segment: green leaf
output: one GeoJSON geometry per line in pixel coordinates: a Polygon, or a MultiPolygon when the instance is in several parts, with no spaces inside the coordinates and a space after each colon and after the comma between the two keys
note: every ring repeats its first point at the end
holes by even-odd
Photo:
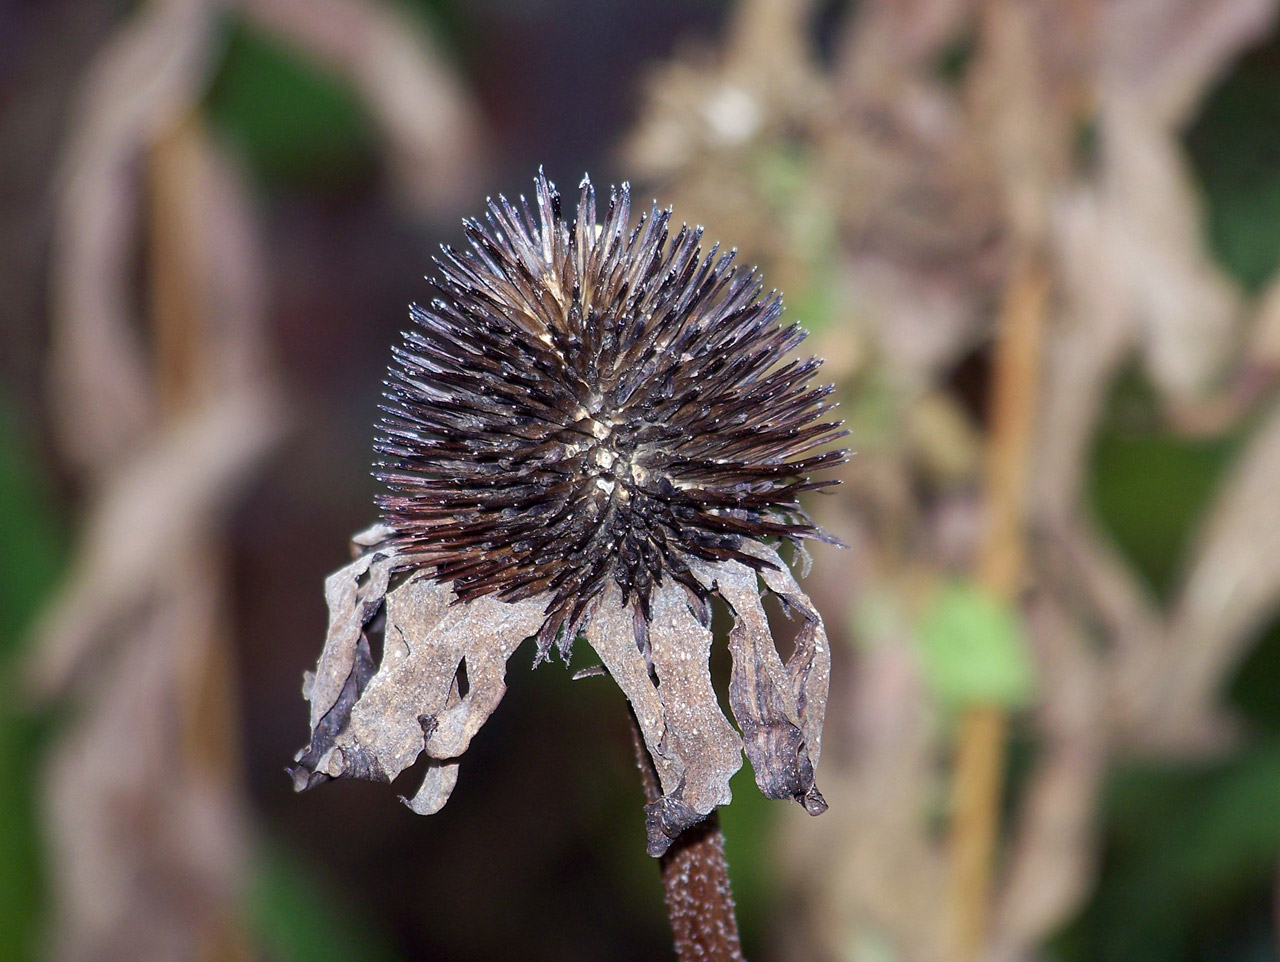
{"type": "MultiPolygon", "coordinates": [[[[23,636],[52,589],[63,563],[63,538],[48,491],[50,484],[33,450],[21,413],[0,393],[0,570],[5,576],[0,581],[0,687],[12,692],[18,685],[15,663],[23,636]]],[[[42,741],[49,726],[46,719],[21,714],[10,703],[0,704],[0,769],[6,773],[0,785],[0,860],[0,962],[34,958],[45,894],[36,824],[37,765],[42,741]]]]}
{"type": "Polygon", "coordinates": [[[1018,707],[1030,702],[1034,685],[1033,672],[1021,621],[1014,609],[969,582],[957,582],[942,589],[925,612],[918,627],[918,636],[926,677],[939,700],[950,707],[958,708],[978,704],[1018,707]]]}
{"type": "Polygon", "coordinates": [[[1264,929],[1274,886],[1275,856],[1280,840],[1280,740],[1257,742],[1231,758],[1175,767],[1167,763],[1128,764],[1109,777],[1104,805],[1106,866],[1090,905],[1062,939],[1071,950],[1065,957],[1096,962],[1173,962],[1250,957],[1223,949],[1244,939],[1254,906],[1261,906],[1264,929]]]}
{"type": "Polygon", "coordinates": [[[1106,430],[1096,440],[1090,498],[1100,520],[1158,596],[1167,599],[1174,589],[1197,521],[1211,498],[1216,484],[1240,445],[1238,435],[1200,439],[1174,438],[1158,432],[1106,430]]]}
{"type": "Polygon", "coordinates": [[[1280,147],[1280,42],[1274,33],[1265,44],[1240,58],[1204,99],[1200,114],[1188,129],[1185,139],[1192,167],[1207,200],[1206,218],[1210,245],[1220,264],[1251,292],[1260,292],[1280,264],[1280,231],[1275,230],[1280,213],[1280,170],[1274,160],[1280,147]]]}
{"type": "Polygon", "coordinates": [[[268,183],[282,183],[314,190],[334,189],[367,175],[376,166],[377,134],[361,100],[345,79],[324,71],[321,66],[277,38],[233,20],[225,59],[208,95],[206,104],[214,126],[238,145],[257,174],[268,183]]]}

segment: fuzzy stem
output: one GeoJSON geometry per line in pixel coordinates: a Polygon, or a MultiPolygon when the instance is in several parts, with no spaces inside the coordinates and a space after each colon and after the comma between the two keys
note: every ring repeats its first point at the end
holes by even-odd
{"type": "MultiPolygon", "coordinates": [[[[682,833],[659,860],[669,918],[671,922],[677,959],[681,962],[742,962],[743,958],[724,848],[724,839],[716,812],[712,812],[706,819],[682,833]]],[[[658,778],[633,712],[628,709],[638,765],[647,803],[657,802],[661,794],[658,778]]]]}

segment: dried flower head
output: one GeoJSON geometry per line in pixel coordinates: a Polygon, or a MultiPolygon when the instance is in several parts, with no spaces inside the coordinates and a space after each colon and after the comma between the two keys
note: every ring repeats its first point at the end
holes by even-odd
{"type": "Polygon", "coordinates": [[[456,779],[457,759],[504,693],[505,662],[525,638],[537,636],[537,661],[556,646],[566,660],[574,640],[584,635],[632,704],[664,792],[647,812],[651,854],[729,799],[728,782],[746,751],[765,796],[798,798],[815,815],[826,807],[814,784],[830,661],[821,619],[770,542],[828,537],[808,519],[796,496],[832,483],[809,475],[846,457],[829,446],[844,431],[827,417],[829,387],[811,383],[821,361],[787,359],[805,335],[797,325],[781,326],[781,298],[763,292],[757,272],[732,266],[734,252],[701,251],[701,229],[669,230],[671,212],[654,207],[631,227],[628,187],[613,191],[601,223],[592,186],[584,179],[574,222],[565,221],[558,191],[539,173],[535,206],[490,201],[485,221],[464,221],[470,251],[445,248],[437,262],[441,298],[411,312],[415,325],[395,349],[377,445],[383,523],[356,539],[358,558],[327,581],[331,630],[316,673],[303,687],[312,707],[312,739],[294,771],[299,789],[339,775],[391,780],[425,750],[433,764],[410,806],[423,814],[442,807],[456,779]],[[708,671],[712,596],[721,598],[732,612],[730,701],[742,739],[718,708],[708,671]],[[802,621],[794,652],[784,663],[777,652],[761,602],[762,591],[772,592],[802,621]],[[367,635],[381,625],[385,650],[375,671],[367,635]],[[393,589],[395,572],[410,573],[393,589]]]}

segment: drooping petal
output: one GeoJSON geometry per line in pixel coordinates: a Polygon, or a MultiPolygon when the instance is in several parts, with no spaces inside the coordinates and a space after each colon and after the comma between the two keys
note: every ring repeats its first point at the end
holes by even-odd
{"type": "Polygon", "coordinates": [[[716,590],[730,607],[736,620],[729,636],[732,670],[729,691],[731,709],[744,738],[744,746],[754,771],[756,783],[766,798],[794,798],[802,803],[814,793],[814,772],[796,705],[797,695],[787,670],[777,650],[761,600],[756,570],[732,560],[713,564],[700,563],[690,566],[698,579],[706,588],[716,590]]]}
{"type": "Polygon", "coordinates": [[[295,788],[300,791],[314,784],[315,775],[313,761],[329,750],[338,732],[345,726],[352,707],[374,670],[364,629],[382,605],[394,564],[394,551],[383,544],[391,530],[384,525],[378,524],[352,537],[352,547],[362,552],[353,561],[325,579],[325,596],[329,614],[329,624],[325,642],[315,672],[304,672],[303,696],[310,702],[312,736],[310,745],[297,756],[298,766],[293,769],[295,788]]]}
{"type": "MultiPolygon", "coordinates": [[[[340,662],[342,653],[353,647],[352,670],[333,705],[321,715],[324,724],[313,729],[312,744],[298,756],[294,783],[306,788],[319,777],[349,776],[389,782],[413,763],[424,750],[433,759],[445,762],[430,766],[423,787],[408,804],[417,812],[428,814],[442,807],[457,778],[456,763],[449,760],[459,757],[505,693],[505,663],[522,641],[534,634],[545,618],[545,599],[508,603],[489,596],[459,604],[451,586],[428,577],[415,577],[386,594],[384,651],[381,663],[373,673],[366,639],[351,645],[349,624],[359,620],[360,634],[379,608],[371,594],[346,589],[360,565],[357,561],[335,575],[333,620],[345,630],[331,634],[320,661],[340,662]],[[465,671],[466,693],[462,694],[460,670],[465,671]]],[[[309,688],[313,698],[321,691],[317,680],[309,688]]]]}
{"type": "Polygon", "coordinates": [[[709,664],[712,635],[691,610],[683,587],[670,579],[653,591],[649,631],[654,669],[659,683],[658,691],[663,707],[665,738],[657,757],[668,756],[675,762],[667,779],[662,781],[663,798],[646,808],[650,855],[662,854],[674,838],[731,799],[729,780],[741,766],[742,741],[721,711],[711,682],[709,664]]]}
{"type": "Polygon", "coordinates": [[[664,748],[666,736],[664,705],[634,636],[633,604],[623,606],[620,588],[611,580],[605,589],[587,627],[585,638],[598,655],[607,671],[629,701],[663,787],[678,785],[683,769],[678,759],[672,756],[669,748],[664,748]]]}
{"type": "MultiPolygon", "coordinates": [[[[792,654],[784,663],[790,690],[794,697],[795,712],[804,735],[806,752],[812,768],[816,770],[820,759],[822,731],[830,682],[831,652],[822,618],[808,597],[800,588],[790,570],[774,548],[758,542],[744,541],[742,549],[769,563],[759,574],[766,586],[802,618],[792,654]]],[[[815,787],[810,789],[802,800],[810,814],[820,814],[828,807],[815,787]]]]}
{"type": "Polygon", "coordinates": [[[408,807],[417,814],[428,815],[437,813],[447,802],[457,782],[460,764],[456,759],[447,761],[431,759],[424,779],[419,789],[411,799],[402,799],[408,807]]]}

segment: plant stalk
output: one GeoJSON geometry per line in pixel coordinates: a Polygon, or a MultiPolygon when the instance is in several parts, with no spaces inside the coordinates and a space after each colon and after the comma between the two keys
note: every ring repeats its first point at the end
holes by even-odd
{"type": "MultiPolygon", "coordinates": [[[[1024,565],[1025,500],[1038,396],[1042,332],[1048,297],[1048,274],[1042,262],[1029,255],[1015,271],[1000,309],[994,358],[991,425],[984,480],[988,530],[978,558],[976,580],[990,595],[1010,603],[1017,602],[1024,565]]],[[[977,957],[987,933],[1005,761],[1007,720],[1002,705],[981,704],[968,707],[960,720],[953,777],[949,861],[944,918],[944,958],[949,962],[969,962],[977,957]]]]}
{"type": "MultiPolygon", "coordinates": [[[[659,861],[678,962],[742,962],[743,957],[724,848],[724,839],[716,812],[712,812],[706,819],[682,833],[659,861]]],[[[653,803],[662,796],[659,781],[633,712],[628,708],[638,765],[647,803],[653,803]]]]}

